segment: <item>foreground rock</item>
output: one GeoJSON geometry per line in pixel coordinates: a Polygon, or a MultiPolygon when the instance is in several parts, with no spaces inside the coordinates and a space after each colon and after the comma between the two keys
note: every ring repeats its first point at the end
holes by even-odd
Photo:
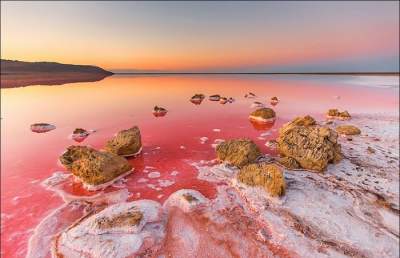
{"type": "Polygon", "coordinates": [[[261,187],[268,193],[272,196],[280,196],[284,194],[285,190],[285,182],[283,174],[281,170],[277,165],[271,164],[262,163],[260,164],[251,164],[244,167],[238,172],[237,178],[240,182],[250,186],[256,186],[261,187]]]}
{"type": "Polygon", "coordinates": [[[263,123],[267,123],[272,122],[275,120],[276,116],[275,112],[273,109],[269,108],[261,108],[256,110],[250,114],[249,119],[258,122],[263,123]]]}
{"type": "Polygon", "coordinates": [[[351,115],[346,111],[341,112],[337,109],[329,109],[327,113],[327,117],[330,118],[342,120],[346,120],[351,118],[351,115]]]}
{"type": "Polygon", "coordinates": [[[321,172],[324,171],[329,163],[335,163],[341,160],[342,157],[340,144],[337,143],[338,134],[330,128],[318,125],[313,118],[309,116],[299,117],[284,125],[279,131],[279,137],[277,138],[278,146],[278,150],[281,156],[293,158],[299,163],[302,168],[321,172]]]}
{"type": "Polygon", "coordinates": [[[345,135],[357,135],[361,134],[361,130],[355,126],[351,125],[340,125],[335,128],[335,129],[337,133],[345,135]]]}
{"type": "Polygon", "coordinates": [[[132,167],[125,158],[116,155],[112,153],[98,151],[89,147],[83,146],[70,146],[65,153],[60,156],[60,161],[78,180],[82,182],[84,187],[88,190],[98,190],[106,187],[118,179],[128,174],[132,171],[132,167]]]}
{"type": "Polygon", "coordinates": [[[164,225],[165,223],[162,216],[162,209],[159,203],[149,200],[138,201],[115,204],[78,222],[72,227],[68,228],[57,236],[53,244],[53,257],[138,257],[154,257],[161,247],[165,236],[164,225]]]}
{"type": "Polygon", "coordinates": [[[56,129],[56,126],[46,123],[35,123],[30,126],[31,131],[37,133],[43,133],[56,129]]]}
{"type": "Polygon", "coordinates": [[[137,155],[141,152],[142,148],[141,136],[139,128],[136,126],[132,127],[132,128],[118,132],[118,134],[108,141],[104,149],[108,152],[118,155],[128,157],[137,155]]]}
{"type": "Polygon", "coordinates": [[[240,167],[247,165],[247,164],[255,162],[260,155],[261,157],[261,153],[257,145],[252,141],[248,139],[232,139],[234,140],[229,140],[222,143],[217,146],[216,149],[217,158],[222,161],[225,161],[233,165],[240,167]]]}

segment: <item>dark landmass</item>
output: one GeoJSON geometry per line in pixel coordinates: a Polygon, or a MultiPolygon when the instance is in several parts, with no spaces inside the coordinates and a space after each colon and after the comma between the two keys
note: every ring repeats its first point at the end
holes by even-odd
{"type": "Polygon", "coordinates": [[[164,75],[162,74],[169,75],[224,75],[228,75],[232,74],[233,75],[237,74],[250,75],[252,74],[257,75],[257,74],[261,75],[265,74],[266,75],[354,75],[359,76],[357,75],[374,76],[399,76],[400,72],[117,72],[114,74],[127,75],[164,75]]]}
{"type": "Polygon", "coordinates": [[[86,65],[82,65],[62,64],[54,62],[29,62],[5,60],[1,60],[1,88],[19,87],[33,85],[58,85],[76,82],[92,82],[101,80],[108,76],[112,75],[113,73],[96,66],[86,65]]]}

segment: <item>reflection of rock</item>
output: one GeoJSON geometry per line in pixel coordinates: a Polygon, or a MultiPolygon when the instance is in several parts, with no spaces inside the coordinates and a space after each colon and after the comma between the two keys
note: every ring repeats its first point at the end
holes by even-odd
{"type": "Polygon", "coordinates": [[[255,108],[255,107],[259,108],[263,108],[264,106],[264,104],[260,102],[256,101],[252,103],[251,108],[255,108]]]}
{"type": "Polygon", "coordinates": [[[317,125],[314,119],[309,116],[305,117],[298,117],[291,122],[284,125],[279,132],[279,136],[277,140],[278,144],[278,150],[281,155],[285,157],[289,157],[294,159],[299,163],[302,168],[306,169],[315,170],[320,172],[324,171],[328,164],[329,163],[335,163],[341,160],[341,149],[337,141],[338,134],[330,128],[317,125]]]}
{"type": "Polygon", "coordinates": [[[329,109],[327,113],[327,117],[329,118],[333,118],[342,120],[346,120],[351,118],[351,115],[346,111],[341,112],[336,109],[329,109]]]}
{"type": "Polygon", "coordinates": [[[256,161],[261,154],[261,153],[257,145],[252,141],[248,139],[232,139],[234,140],[229,140],[222,143],[217,146],[216,149],[217,158],[222,161],[225,161],[233,165],[240,167],[256,161]]]}
{"type": "Polygon", "coordinates": [[[253,98],[257,96],[253,93],[251,92],[248,93],[244,95],[246,96],[243,97],[248,98],[253,98]]]}
{"type": "Polygon", "coordinates": [[[337,133],[347,135],[357,135],[361,133],[360,129],[355,126],[351,125],[340,125],[335,128],[335,129],[337,133]]]}
{"type": "Polygon", "coordinates": [[[262,163],[260,164],[251,164],[244,167],[240,170],[237,176],[238,180],[243,183],[250,186],[257,186],[261,187],[272,196],[280,196],[284,194],[285,190],[285,182],[283,174],[281,170],[278,166],[271,164],[262,163]]]}
{"type": "Polygon", "coordinates": [[[79,181],[83,182],[84,187],[89,190],[96,190],[104,188],[121,177],[131,172],[132,167],[125,158],[106,152],[100,152],[87,146],[70,146],[60,157],[61,162],[79,181]]]}
{"type": "Polygon", "coordinates": [[[132,128],[118,132],[118,134],[108,141],[104,149],[109,152],[119,155],[124,156],[132,156],[136,155],[140,153],[142,149],[141,136],[139,128],[136,126],[132,127],[132,128]]]}
{"type": "Polygon", "coordinates": [[[289,169],[299,169],[301,168],[299,163],[293,158],[289,157],[282,157],[284,158],[280,158],[279,161],[280,164],[289,169]]]}
{"type": "Polygon", "coordinates": [[[228,101],[229,100],[225,97],[221,97],[220,99],[220,103],[222,104],[226,104],[228,101]]]}
{"type": "Polygon", "coordinates": [[[117,203],[99,212],[77,221],[75,225],[66,229],[58,235],[53,243],[53,257],[109,257],[155,257],[162,245],[165,235],[164,226],[165,222],[162,215],[162,209],[159,203],[149,200],[140,200],[140,201],[117,203]]]}
{"type": "Polygon", "coordinates": [[[153,115],[156,117],[162,117],[166,115],[167,114],[167,110],[166,109],[161,107],[155,106],[153,110],[153,115]]]}
{"type": "Polygon", "coordinates": [[[249,119],[249,122],[252,124],[253,128],[259,131],[266,131],[272,128],[275,123],[275,120],[272,120],[268,122],[264,122],[260,123],[259,121],[251,119],[249,119]]]}
{"type": "Polygon", "coordinates": [[[31,131],[33,132],[40,133],[44,133],[55,129],[57,128],[53,125],[46,123],[35,123],[30,126],[31,131]]]}
{"type": "Polygon", "coordinates": [[[216,94],[217,95],[213,95],[209,96],[209,100],[212,101],[220,101],[220,97],[221,99],[220,95],[216,94]]]}
{"type": "Polygon", "coordinates": [[[260,108],[251,113],[249,117],[250,120],[261,123],[269,123],[274,121],[276,117],[276,115],[273,109],[269,108],[260,108]]]}
{"type": "Polygon", "coordinates": [[[195,94],[190,100],[192,103],[197,105],[202,104],[200,103],[204,100],[205,96],[204,94],[195,94]]]}

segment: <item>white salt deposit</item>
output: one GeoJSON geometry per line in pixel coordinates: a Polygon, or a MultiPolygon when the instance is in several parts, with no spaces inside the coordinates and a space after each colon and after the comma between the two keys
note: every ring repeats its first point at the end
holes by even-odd
{"type": "Polygon", "coordinates": [[[204,205],[208,203],[208,199],[205,197],[199,192],[195,190],[189,189],[182,189],[175,192],[168,197],[168,198],[164,203],[163,207],[167,210],[172,207],[179,207],[182,211],[187,212],[189,212],[195,209],[201,205],[204,205]]]}
{"type": "Polygon", "coordinates": [[[208,137],[201,137],[200,139],[200,143],[203,144],[204,144],[208,141],[208,137]]]}
{"type": "Polygon", "coordinates": [[[177,171],[173,171],[169,174],[172,176],[175,176],[179,174],[179,172],[177,171]]]}
{"type": "Polygon", "coordinates": [[[215,128],[217,129],[213,129],[214,132],[221,132],[221,129],[215,128]]]}
{"type": "Polygon", "coordinates": [[[160,172],[155,171],[153,172],[148,173],[148,177],[154,179],[152,178],[156,178],[160,177],[161,173],[160,175],[160,172]]]}

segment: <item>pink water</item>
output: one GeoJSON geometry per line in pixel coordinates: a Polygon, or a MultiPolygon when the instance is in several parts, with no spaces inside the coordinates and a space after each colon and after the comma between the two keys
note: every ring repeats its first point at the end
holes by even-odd
{"type": "MultiPolygon", "coordinates": [[[[398,77],[376,77],[368,83],[368,78],[324,76],[263,76],[259,75],[203,76],[124,76],[118,75],[96,82],[67,84],[62,86],[33,86],[1,90],[1,241],[1,257],[25,257],[28,240],[37,224],[54,209],[64,203],[59,196],[41,186],[40,182],[49,177],[56,171],[66,171],[58,162],[58,157],[70,144],[89,145],[99,149],[119,130],[138,125],[142,133],[143,153],[130,161],[135,169],[127,178],[127,188],[134,195],[129,199],[148,198],[163,202],[170,193],[182,188],[196,189],[211,199],[215,196],[215,189],[212,184],[197,179],[197,172],[191,163],[215,158],[215,152],[211,145],[217,139],[225,139],[237,137],[248,137],[255,141],[265,153],[276,154],[265,146],[266,140],[275,139],[280,125],[296,116],[310,114],[321,120],[329,107],[348,110],[351,114],[366,113],[396,113],[399,102],[398,77]],[[249,108],[254,101],[262,102],[269,106],[269,98],[276,96],[281,100],[274,108],[277,114],[277,119],[272,127],[256,126],[249,122],[248,115],[255,108],[249,108]],[[234,103],[224,105],[206,99],[199,105],[195,105],[188,100],[196,93],[208,95],[218,94],[236,99],[234,103]],[[80,143],[73,141],[70,136],[76,127],[97,130],[80,143]],[[41,134],[30,131],[30,125],[39,122],[54,124],[57,129],[41,134]],[[172,185],[158,190],[149,188],[146,184],[156,184],[158,179],[166,179],[176,182],[172,185]],[[166,108],[169,112],[163,117],[153,117],[152,110],[155,105],[166,108]],[[152,179],[147,176],[148,171],[158,171],[162,176],[152,179]],[[243,96],[250,91],[258,96],[254,99],[247,99],[243,96]],[[147,183],[137,182],[142,178],[150,179],[147,183]],[[201,143],[200,137],[208,137],[208,141],[201,143]],[[271,134],[260,137],[267,130],[271,134]],[[177,176],[170,173],[174,171],[178,171],[177,176]]],[[[93,195],[82,189],[81,185],[70,180],[64,190],[76,195],[93,195]]]]}

